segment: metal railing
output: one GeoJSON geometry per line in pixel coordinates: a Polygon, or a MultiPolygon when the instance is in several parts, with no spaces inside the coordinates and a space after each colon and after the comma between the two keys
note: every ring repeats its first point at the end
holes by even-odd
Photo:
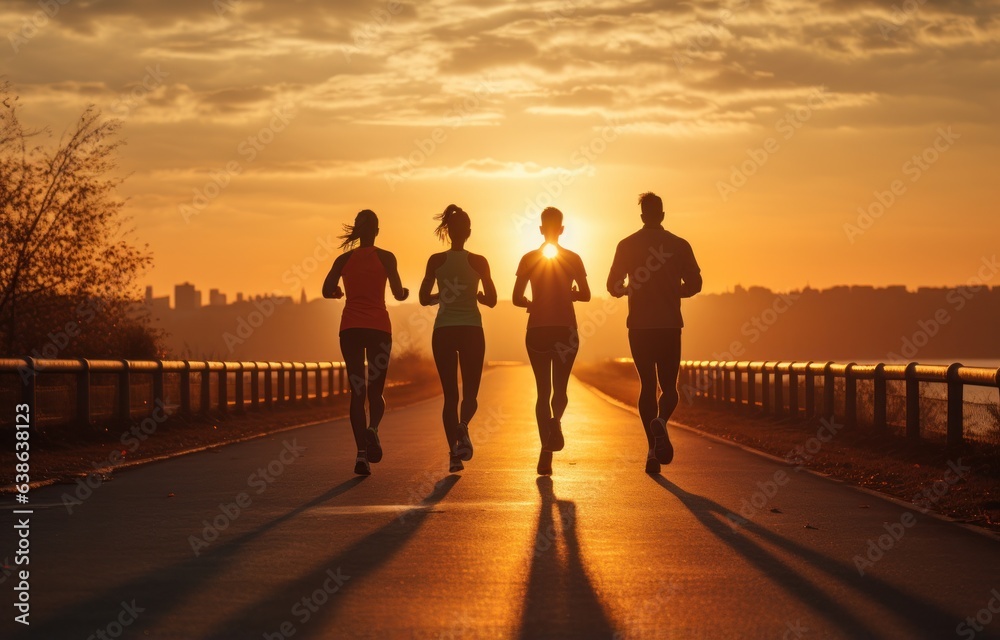
{"type": "Polygon", "coordinates": [[[149,416],[158,407],[169,413],[178,413],[187,417],[223,414],[331,401],[348,390],[346,370],[342,362],[254,362],[98,360],[77,359],[52,360],[28,358],[24,359],[0,359],[0,392],[6,392],[7,400],[28,404],[44,424],[75,423],[82,426],[93,425],[96,419],[109,419],[126,425],[138,417],[149,416]]]}
{"type": "MultiPolygon", "coordinates": [[[[965,387],[1000,389],[1000,369],[966,367],[962,365],[877,364],[753,361],[688,361],[681,362],[679,388],[682,398],[701,400],[776,417],[813,419],[819,417],[842,418],[846,427],[854,427],[867,420],[875,430],[884,432],[889,428],[889,400],[897,401],[893,414],[905,414],[905,433],[908,438],[921,438],[922,421],[921,401],[942,400],[946,408],[945,434],[947,446],[962,444],[966,440],[965,387]],[[943,398],[931,398],[921,392],[921,383],[944,386],[943,398]],[[889,384],[903,385],[904,393],[889,394],[889,384]],[[871,386],[870,392],[861,393],[859,383],[871,386]],[[866,410],[870,400],[871,411],[866,410]]],[[[993,421],[1000,414],[993,401],[993,421]]]]}

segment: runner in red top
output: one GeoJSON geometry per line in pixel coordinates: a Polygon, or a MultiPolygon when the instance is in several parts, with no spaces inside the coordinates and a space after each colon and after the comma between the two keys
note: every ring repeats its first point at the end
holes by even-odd
{"type": "Polygon", "coordinates": [[[377,215],[369,209],[357,214],[354,225],[344,225],[345,233],[341,236],[344,253],[336,259],[323,285],[323,297],[338,299],[345,296],[338,283],[342,277],[347,298],[341,320],[340,345],[351,387],[350,418],[358,450],[355,471],[358,475],[370,475],[370,463],[379,463],[383,454],[378,435],[378,427],[386,409],[383,393],[390,358],[392,341],[390,321],[385,303],[385,288],[388,283],[395,298],[401,301],[406,299],[409,291],[401,285],[394,254],[373,246],[379,231],[377,215]],[[368,416],[365,409],[366,396],[368,403],[368,416]]]}

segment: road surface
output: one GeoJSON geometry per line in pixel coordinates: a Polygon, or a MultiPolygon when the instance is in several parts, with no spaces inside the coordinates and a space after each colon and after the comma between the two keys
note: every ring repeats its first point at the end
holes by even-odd
{"type": "MultiPolygon", "coordinates": [[[[462,474],[449,475],[438,397],[388,413],[381,429],[385,458],[367,479],[353,476],[354,445],[348,423],[339,420],[121,472],[67,510],[62,497],[78,487],[59,485],[31,493],[31,635],[21,635],[7,603],[2,637],[61,638],[869,638],[986,638],[1000,632],[989,607],[1000,586],[1000,545],[992,539],[873,496],[678,428],[671,429],[677,457],[657,478],[644,474],[645,440],[634,414],[612,405],[573,379],[565,423],[566,449],[556,454],[552,479],[536,477],[537,435],[533,420],[534,387],[528,367],[503,367],[486,373],[474,428],[475,455],[462,474]],[[964,620],[980,615],[979,631],[964,620]]],[[[5,549],[15,545],[8,527],[5,549]]]]}

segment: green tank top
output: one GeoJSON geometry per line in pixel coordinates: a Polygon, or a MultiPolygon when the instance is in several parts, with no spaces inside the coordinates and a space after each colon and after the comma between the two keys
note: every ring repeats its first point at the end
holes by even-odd
{"type": "Polygon", "coordinates": [[[477,295],[479,287],[480,275],[469,263],[469,251],[445,251],[445,261],[435,272],[440,299],[438,311],[434,327],[461,326],[482,326],[481,315],[478,306],[477,295]]]}

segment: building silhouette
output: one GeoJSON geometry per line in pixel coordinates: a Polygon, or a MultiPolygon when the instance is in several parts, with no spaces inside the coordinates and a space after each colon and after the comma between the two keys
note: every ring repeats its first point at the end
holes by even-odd
{"type": "Polygon", "coordinates": [[[193,284],[185,282],[181,284],[175,285],[175,309],[179,311],[192,311],[201,307],[201,292],[195,288],[193,284]]]}
{"type": "Polygon", "coordinates": [[[214,289],[210,289],[209,296],[209,305],[216,306],[223,306],[227,304],[227,298],[226,294],[222,293],[217,289],[213,288],[214,289]]]}

